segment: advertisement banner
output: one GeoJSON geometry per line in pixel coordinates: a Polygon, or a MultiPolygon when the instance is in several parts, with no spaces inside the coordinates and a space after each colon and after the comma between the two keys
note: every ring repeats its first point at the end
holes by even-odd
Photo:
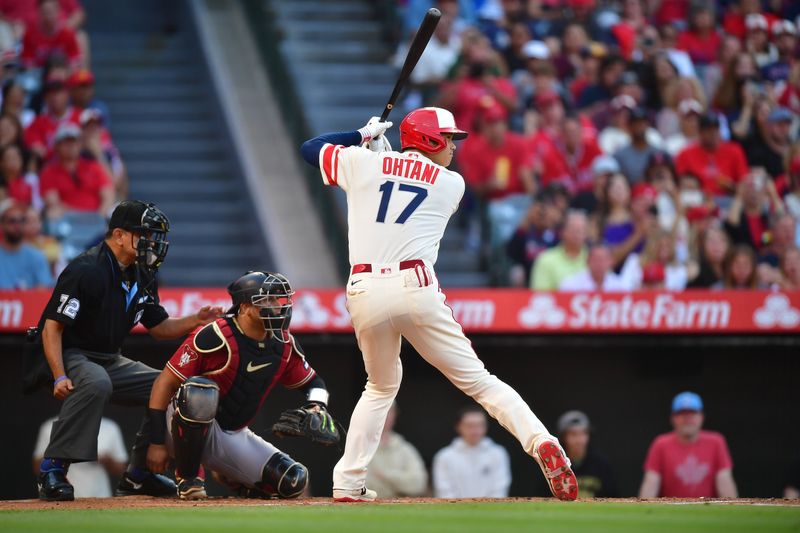
{"type": "MultiPolygon", "coordinates": [[[[800,292],[736,291],[690,291],[680,292],[648,291],[628,293],[551,293],[512,289],[453,289],[446,291],[447,302],[456,318],[467,333],[525,334],[622,333],[718,333],[727,334],[754,333],[775,334],[800,333],[800,292]]],[[[347,333],[353,330],[345,305],[346,297],[344,291],[336,289],[304,289],[296,292],[291,330],[297,333],[347,333]]],[[[50,296],[48,291],[0,291],[0,333],[23,332],[29,325],[35,325],[50,296]]],[[[227,308],[231,301],[223,289],[192,288],[172,289],[160,290],[161,302],[172,317],[194,313],[203,305],[217,305],[227,308]]],[[[144,332],[140,325],[134,332],[144,332]]]]}

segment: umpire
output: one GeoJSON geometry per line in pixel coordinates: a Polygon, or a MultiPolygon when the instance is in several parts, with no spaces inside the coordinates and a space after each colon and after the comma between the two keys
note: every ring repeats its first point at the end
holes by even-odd
{"type": "MultiPolygon", "coordinates": [[[[203,307],[197,314],[180,318],[170,318],[159,302],[155,273],[167,254],[169,223],[167,217],[153,204],[134,200],[121,202],[113,212],[103,242],[75,258],[61,274],[38,325],[44,353],[33,351],[26,362],[26,388],[52,384],[53,396],[64,401],[42,461],[38,481],[40,500],[74,500],[74,490],[67,477],[70,463],[97,460],[97,439],[105,403],[147,406],[152,385],[160,371],[121,355],[120,350],[123,341],[135,324],[140,322],[155,339],[173,339],[181,337],[221,315],[222,308],[203,307]]],[[[145,416],[132,450],[131,462],[117,489],[117,495],[144,494],[158,496],[176,496],[176,486],[170,479],[152,473],[146,469],[146,455],[149,436],[148,422],[145,416]]]]}

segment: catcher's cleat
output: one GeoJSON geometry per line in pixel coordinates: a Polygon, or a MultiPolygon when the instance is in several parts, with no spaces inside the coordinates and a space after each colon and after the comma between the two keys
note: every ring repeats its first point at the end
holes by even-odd
{"type": "Polygon", "coordinates": [[[545,438],[536,445],[534,451],[534,457],[546,478],[552,494],[560,500],[573,501],[578,498],[578,486],[576,477],[571,468],[571,463],[563,450],[556,440],[552,438],[545,438]]]}
{"type": "Polygon", "coordinates": [[[334,502],[344,502],[359,503],[376,501],[377,495],[375,491],[365,488],[351,490],[341,489],[333,489],[333,498],[334,502]]]}
{"type": "Polygon", "coordinates": [[[37,481],[38,485],[39,499],[49,501],[74,501],[74,489],[67,479],[64,470],[52,470],[39,474],[37,481]]]}
{"type": "Polygon", "coordinates": [[[146,495],[160,497],[177,497],[177,489],[175,483],[168,477],[150,472],[147,472],[145,477],[138,482],[134,480],[129,472],[125,472],[120,481],[115,492],[115,496],[123,496],[146,495]]]}
{"type": "Polygon", "coordinates": [[[182,500],[202,500],[207,498],[207,493],[206,493],[203,479],[199,477],[193,477],[195,478],[183,479],[178,479],[177,488],[178,497],[182,500]]]}

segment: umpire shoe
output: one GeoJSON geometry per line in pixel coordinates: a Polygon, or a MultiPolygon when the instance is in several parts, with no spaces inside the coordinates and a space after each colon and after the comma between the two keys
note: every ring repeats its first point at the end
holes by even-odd
{"type": "Polygon", "coordinates": [[[193,478],[185,479],[178,479],[177,490],[178,495],[181,500],[202,500],[207,498],[207,494],[204,485],[204,480],[198,476],[193,478]]]}
{"type": "Polygon", "coordinates": [[[547,481],[552,494],[560,500],[569,501],[577,500],[578,494],[578,486],[577,479],[571,468],[571,463],[557,440],[551,437],[547,437],[540,440],[534,447],[534,458],[539,465],[547,481]]]}
{"type": "Polygon", "coordinates": [[[376,492],[365,487],[364,488],[351,490],[341,489],[333,489],[333,498],[334,502],[342,502],[357,503],[372,502],[376,500],[377,496],[376,492]]]}
{"type": "Polygon", "coordinates": [[[63,470],[52,470],[40,473],[37,480],[39,492],[39,499],[48,501],[74,501],[74,487],[69,483],[63,470]]]}
{"type": "Polygon", "coordinates": [[[137,482],[133,478],[129,472],[125,472],[120,481],[115,492],[115,496],[125,496],[146,495],[160,497],[177,497],[177,492],[176,484],[168,477],[150,472],[147,472],[144,478],[137,482]]]}

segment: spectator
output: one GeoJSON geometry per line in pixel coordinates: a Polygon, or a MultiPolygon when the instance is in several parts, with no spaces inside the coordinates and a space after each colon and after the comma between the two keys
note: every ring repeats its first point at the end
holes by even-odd
{"type": "Polygon", "coordinates": [[[23,231],[25,243],[37,249],[43,253],[50,267],[50,271],[55,275],[61,272],[64,266],[64,259],[61,252],[61,246],[58,240],[54,237],[50,235],[46,235],[42,233],[42,224],[40,211],[35,207],[28,207],[25,216],[23,231]]]}
{"type": "Polygon", "coordinates": [[[541,184],[545,186],[552,183],[560,183],[572,194],[592,188],[592,177],[591,166],[594,159],[602,153],[595,140],[586,138],[582,121],[577,115],[569,115],[563,119],[560,138],[549,144],[549,146],[535,147],[541,150],[541,184]]]}
{"type": "MultiPolygon", "coordinates": [[[[78,69],[72,73],[66,81],[66,85],[69,91],[69,98],[72,106],[81,110],[92,108],[98,110],[102,116],[106,127],[110,127],[110,118],[108,106],[101,100],[95,98],[95,79],[93,73],[87,69],[78,69]]],[[[418,63],[415,72],[421,63],[418,63]]],[[[443,77],[436,80],[441,81],[443,77]]]]}
{"type": "Polygon", "coordinates": [[[783,255],[781,262],[781,273],[782,277],[780,285],[784,290],[791,291],[796,291],[800,290],[800,249],[794,247],[786,250],[783,255]]]}
{"type": "Polygon", "coordinates": [[[554,62],[560,79],[572,79],[580,71],[583,61],[580,53],[591,44],[585,27],[577,23],[570,23],[565,27],[562,39],[561,38],[562,46],[561,53],[555,58],[554,62]]]}
{"type": "MultiPolygon", "coordinates": [[[[800,224],[800,155],[795,155],[790,162],[786,187],[786,193],[783,199],[787,212],[792,215],[795,220],[800,224]]],[[[800,241],[796,244],[800,245],[800,241]]]]}
{"type": "Polygon", "coordinates": [[[677,186],[677,181],[671,159],[667,153],[658,151],[653,153],[649,160],[644,174],[645,182],[652,185],[658,191],[654,204],[658,213],[658,226],[667,231],[682,231],[685,237],[685,228],[681,227],[682,219],[679,212],[680,206],[679,192],[677,186]]]}
{"type": "Polygon", "coordinates": [[[438,105],[452,111],[455,117],[456,123],[469,132],[474,132],[476,126],[475,121],[483,102],[489,97],[493,98],[510,113],[516,112],[517,102],[517,95],[515,87],[508,78],[502,76],[497,63],[498,58],[489,45],[484,36],[479,40],[479,44],[471,48],[461,68],[463,76],[456,80],[443,85],[439,99],[438,105]]]}
{"type": "MultiPolygon", "coordinates": [[[[695,69],[690,56],[687,52],[678,48],[678,41],[679,35],[677,27],[673,25],[662,25],[658,29],[660,40],[660,48],[667,56],[670,62],[676,69],[681,77],[696,77],[695,69]]],[[[679,2],[684,0],[678,0],[679,2]]]]}
{"type": "Polygon", "coordinates": [[[759,262],[764,263],[775,268],[779,268],[780,260],[788,250],[796,246],[797,238],[797,222],[789,213],[781,213],[773,217],[769,232],[770,236],[769,243],[763,247],[759,256],[759,262]]]}
{"type": "Polygon", "coordinates": [[[691,288],[710,288],[720,283],[724,276],[724,265],[731,246],[730,241],[726,233],[721,229],[717,227],[710,227],[701,235],[697,270],[697,274],[689,277],[692,278],[688,285],[691,288]]]}
{"type": "Polygon", "coordinates": [[[530,277],[532,266],[540,253],[558,244],[558,224],[564,215],[550,195],[540,193],[536,199],[530,206],[522,222],[511,237],[506,246],[507,254],[512,263],[509,273],[510,285],[517,287],[528,287],[530,283],[530,277]]]}
{"type": "Polygon", "coordinates": [[[74,30],[66,26],[61,20],[61,10],[58,0],[39,0],[39,23],[27,26],[23,38],[21,58],[23,65],[28,68],[43,68],[52,55],[57,55],[66,58],[71,66],[80,66],[82,59],[79,44],[74,30]]]}
{"type": "Polygon", "coordinates": [[[663,137],[667,137],[680,131],[680,120],[679,107],[680,103],[686,100],[695,100],[699,102],[701,106],[704,106],[707,99],[702,86],[696,78],[681,77],[673,81],[666,87],[664,96],[665,106],[658,110],[656,116],[656,128],[663,137]]]}
{"type": "Polygon", "coordinates": [[[51,76],[47,80],[43,89],[45,105],[44,109],[28,127],[25,131],[24,136],[25,143],[31,151],[35,153],[41,160],[45,161],[52,155],[53,151],[56,132],[61,124],[71,124],[78,125],[80,118],[80,110],[69,106],[68,93],[63,79],[56,76],[51,76]]]}
{"type": "Polygon", "coordinates": [[[759,85],[759,74],[756,63],[752,55],[748,53],[739,53],[728,61],[724,68],[722,76],[712,100],[712,107],[725,114],[728,119],[736,118],[745,105],[743,89],[748,82],[755,85],[759,85]]]}
{"type": "Polygon", "coordinates": [[[719,118],[713,114],[707,114],[700,117],[699,125],[700,129],[699,142],[690,146],[679,152],[675,162],[676,170],[679,175],[692,174],[699,177],[705,191],[711,195],[722,196],[731,196],[736,189],[737,185],[748,172],[748,168],[744,153],[738,144],[721,140],[719,129],[719,118]]]}
{"type": "Polygon", "coordinates": [[[699,118],[704,112],[702,104],[694,99],[687,99],[682,101],[678,105],[679,125],[680,131],[667,137],[664,143],[664,148],[670,156],[675,156],[685,148],[699,140],[699,118]]]}
{"type": "Polygon", "coordinates": [[[585,87],[581,93],[577,101],[577,108],[585,110],[591,108],[597,104],[610,101],[614,95],[613,91],[618,86],[626,66],[625,60],[619,56],[615,55],[609,55],[604,58],[601,63],[597,83],[585,87]]]}
{"type": "Polygon", "coordinates": [[[610,178],[619,172],[619,165],[614,157],[607,155],[602,155],[595,158],[592,164],[593,183],[592,190],[584,190],[575,195],[571,200],[570,207],[586,212],[589,216],[590,222],[590,235],[593,240],[597,239],[598,228],[601,226],[600,219],[599,206],[606,205],[606,191],[610,178]]]}
{"type": "Polygon", "coordinates": [[[595,244],[589,248],[587,256],[587,268],[565,278],[560,282],[559,291],[576,291],[617,292],[631,291],[632,287],[623,278],[612,271],[613,264],[611,253],[607,245],[603,244],[595,244]]]}
{"type": "MultiPolygon", "coordinates": [[[[630,128],[631,116],[635,111],[637,106],[636,102],[631,96],[622,94],[616,97],[610,102],[610,118],[609,125],[601,131],[598,137],[598,144],[601,150],[606,154],[612,154],[630,145],[631,141],[631,137],[629,132],[630,128]]],[[[661,135],[653,128],[649,126],[645,133],[648,144],[656,146],[661,144],[661,135]]]]}
{"type": "Polygon", "coordinates": [[[532,192],[535,185],[524,139],[519,135],[508,131],[507,122],[508,117],[505,108],[490,99],[487,105],[482,106],[479,112],[480,122],[479,133],[469,136],[459,150],[461,168],[466,182],[479,197],[489,200],[498,200],[517,194],[524,194],[532,192]]]}
{"type": "Polygon", "coordinates": [[[114,191],[112,181],[100,164],[95,161],[80,158],[80,146],[79,141],[81,134],[80,128],[72,124],[62,124],[55,136],[57,159],[44,168],[41,175],[41,189],[47,210],[48,218],[58,219],[69,211],[95,211],[106,217],[114,201],[114,191]]]}
{"type": "Polygon", "coordinates": [[[684,392],[677,395],[672,402],[671,423],[674,431],[657,437],[650,446],[644,466],[645,473],[639,494],[639,498],[672,497],[694,498],[737,497],[737,489],[732,473],[732,462],[725,438],[719,433],[702,430],[704,419],[703,402],[696,393],[684,392]]]}
{"type": "Polygon", "coordinates": [[[676,246],[674,234],[658,228],[649,235],[641,255],[633,253],[629,255],[622,268],[620,276],[627,286],[635,290],[644,286],[647,281],[647,274],[652,274],[660,273],[658,282],[663,283],[663,288],[672,291],[683,291],[687,284],[687,266],[677,261],[676,246]]]}
{"type": "Polygon", "coordinates": [[[562,126],[565,116],[565,109],[561,97],[554,91],[542,91],[535,94],[533,109],[528,109],[525,114],[525,132],[530,135],[530,150],[534,155],[536,160],[540,160],[551,144],[561,137],[562,126]]]}
{"type": "Polygon", "coordinates": [[[379,499],[391,499],[401,497],[420,496],[424,494],[427,488],[428,475],[423,461],[417,449],[400,435],[394,431],[394,427],[398,410],[394,402],[388,413],[377,451],[368,467],[367,484],[377,492],[379,499]]]}
{"type": "Polygon", "coordinates": [[[0,211],[0,222],[2,226],[2,238],[0,242],[0,289],[34,289],[51,287],[53,283],[53,278],[48,267],[47,261],[42,253],[31,246],[23,242],[23,229],[25,221],[25,207],[7,200],[0,211]]]}
{"type": "Polygon", "coordinates": [[[708,5],[698,4],[692,10],[690,18],[690,28],[679,35],[677,44],[677,48],[686,51],[695,65],[706,65],[717,61],[721,38],[714,25],[714,13],[708,5]]]}
{"type": "MultiPolygon", "coordinates": [[[[762,9],[761,0],[738,0],[738,6],[727,10],[724,16],[722,25],[725,32],[736,37],[741,40],[745,39],[747,32],[746,20],[749,15],[754,14],[759,14],[762,9]]],[[[774,21],[775,17],[767,12],[768,22],[770,24],[774,21]]]]}
{"type": "Polygon", "coordinates": [[[759,13],[748,14],[745,20],[745,25],[747,31],[745,41],[745,49],[748,53],[752,54],[758,67],[762,68],[778,59],[778,54],[776,49],[769,41],[769,25],[765,16],[759,13]]]}
{"type": "Polygon", "coordinates": [[[23,157],[20,148],[16,145],[12,144],[0,149],[0,200],[2,200],[4,195],[25,206],[41,203],[38,188],[38,182],[35,183],[36,187],[25,177],[23,166],[23,157]]]}
{"type": "MultiPolygon", "coordinates": [[[[120,477],[125,470],[128,461],[128,457],[120,427],[111,419],[103,417],[100,422],[97,446],[98,461],[74,463],[70,466],[68,479],[74,488],[74,497],[79,498],[112,498],[111,481],[109,476],[120,477]]],[[[33,454],[33,464],[34,474],[38,477],[40,464],[50,439],[50,435],[53,423],[58,417],[54,417],[47,420],[41,425],[37,438],[33,454]]]]}
{"type": "Polygon", "coordinates": [[[724,263],[723,280],[711,287],[718,289],[730,289],[751,290],[756,288],[758,280],[756,255],[753,248],[745,244],[739,244],[733,246],[726,258],[724,263]]]}
{"type": "Polygon", "coordinates": [[[26,128],[34,120],[36,116],[35,112],[25,106],[26,92],[23,86],[18,82],[12,79],[4,81],[2,88],[2,104],[0,104],[0,114],[12,116],[18,121],[22,128],[26,128]]]}
{"type": "Polygon", "coordinates": [[[771,213],[782,209],[782,203],[775,190],[774,184],[760,167],[756,167],[751,172],[738,186],[736,195],[731,204],[725,219],[725,229],[734,244],[745,244],[760,252],[769,242],[771,237],[769,231],[769,218],[771,213]]]}
{"type": "Polygon", "coordinates": [[[507,498],[511,480],[510,460],[506,450],[487,437],[487,419],[483,410],[477,406],[469,406],[460,411],[455,429],[459,436],[449,445],[435,454],[433,461],[433,479],[434,497],[439,498],[507,498]]]}
{"type": "Polygon", "coordinates": [[[589,446],[590,442],[591,425],[588,416],[580,411],[567,411],[559,417],[557,425],[559,440],[562,444],[567,455],[571,461],[573,471],[578,479],[579,493],[579,498],[614,498],[619,496],[615,474],[610,464],[604,456],[595,450],[593,446],[589,446]]]}
{"type": "Polygon", "coordinates": [[[557,290],[563,279],[586,268],[587,264],[587,236],[588,224],[586,214],[580,211],[575,210],[566,212],[560,236],[560,244],[539,254],[533,266],[531,277],[531,290],[557,290]]]}
{"type": "Polygon", "coordinates": [[[516,72],[525,70],[527,66],[528,58],[524,53],[524,45],[532,40],[532,36],[529,28],[526,23],[519,21],[512,24],[509,33],[509,44],[503,49],[501,53],[510,73],[513,79],[516,72]]]}
{"type": "Polygon", "coordinates": [[[798,29],[792,21],[788,20],[781,20],[774,23],[772,27],[772,32],[778,56],[775,60],[762,67],[761,71],[761,75],[764,80],[775,83],[788,81],[791,67],[796,62],[795,55],[798,43],[797,38],[798,29]]]}
{"type": "Polygon", "coordinates": [[[648,137],[648,132],[652,129],[646,112],[641,106],[631,110],[629,128],[631,143],[613,154],[619,163],[622,172],[628,179],[630,183],[635,184],[643,180],[645,170],[651,156],[660,148],[661,138],[655,131],[648,137]],[[658,144],[651,144],[649,137],[657,139],[658,144]]]}
{"type": "Polygon", "coordinates": [[[764,167],[773,181],[785,173],[784,161],[788,158],[793,139],[790,132],[793,119],[793,113],[785,108],[779,107],[769,111],[764,126],[759,123],[759,130],[745,140],[743,144],[748,163],[752,167],[764,167]]]}
{"type": "Polygon", "coordinates": [[[127,198],[128,188],[128,178],[126,169],[120,153],[113,141],[109,132],[105,125],[104,117],[99,109],[88,108],[83,110],[80,117],[80,124],[82,128],[82,156],[100,163],[107,174],[111,177],[115,187],[117,198],[122,199],[127,198]]]}
{"type": "Polygon", "coordinates": [[[778,95],[778,101],[779,105],[789,108],[795,115],[800,115],[800,60],[791,66],[788,82],[780,91],[778,95]]]}
{"type": "Polygon", "coordinates": [[[655,188],[648,184],[639,184],[635,189],[635,193],[631,194],[629,186],[623,176],[618,174],[611,178],[606,194],[607,204],[603,211],[602,220],[601,240],[611,247],[614,268],[619,269],[631,252],[639,253],[643,248],[646,236],[656,224],[654,205],[657,194],[655,188]]]}

